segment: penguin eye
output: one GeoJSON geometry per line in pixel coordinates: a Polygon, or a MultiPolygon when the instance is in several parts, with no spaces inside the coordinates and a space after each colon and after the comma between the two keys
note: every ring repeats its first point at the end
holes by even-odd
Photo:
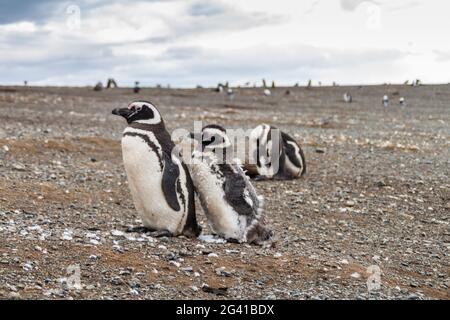
{"type": "Polygon", "coordinates": [[[143,107],[138,106],[140,107],[136,107],[136,112],[140,112],[142,108],[143,107]]]}

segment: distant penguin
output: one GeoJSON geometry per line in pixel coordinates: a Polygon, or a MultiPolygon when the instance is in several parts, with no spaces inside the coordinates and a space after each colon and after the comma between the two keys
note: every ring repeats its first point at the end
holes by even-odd
{"type": "Polygon", "coordinates": [[[103,90],[103,86],[102,82],[98,82],[94,87],[94,91],[101,91],[103,90]]]}
{"type": "Polygon", "coordinates": [[[233,92],[232,88],[228,88],[227,91],[227,95],[229,99],[229,100],[233,100],[234,98],[234,90],[233,92]]]}
{"type": "Polygon", "coordinates": [[[388,107],[389,105],[389,97],[386,95],[384,95],[382,101],[382,102],[384,106],[384,107],[388,107]]]}
{"type": "Polygon", "coordinates": [[[193,184],[190,175],[186,166],[179,158],[172,154],[174,144],[158,110],[152,102],[142,101],[134,101],[125,108],[115,109],[111,113],[124,117],[129,126],[123,131],[122,146],[123,161],[135,207],[147,229],[169,235],[176,236],[182,234],[188,236],[198,236],[201,230],[196,221],[193,184]]]}
{"type": "Polygon", "coordinates": [[[252,157],[245,160],[244,168],[249,176],[259,179],[294,179],[300,177],[306,173],[306,164],[304,154],[301,148],[298,144],[292,137],[275,127],[263,123],[255,128],[250,135],[249,140],[250,153],[252,157]],[[255,163],[249,163],[250,159],[257,162],[255,163]]]}
{"type": "Polygon", "coordinates": [[[399,100],[400,105],[403,106],[406,104],[405,98],[404,97],[400,97],[399,100]]]}
{"type": "Polygon", "coordinates": [[[345,102],[348,103],[352,103],[352,95],[350,93],[346,92],[345,92],[343,96],[345,102]]]}
{"type": "Polygon", "coordinates": [[[266,228],[262,215],[263,209],[263,198],[259,196],[241,167],[238,159],[227,159],[231,156],[232,145],[225,129],[216,125],[203,127],[198,147],[193,153],[193,160],[189,166],[194,183],[196,189],[211,229],[220,236],[233,241],[259,244],[272,236],[272,232],[266,228]]]}
{"type": "Polygon", "coordinates": [[[133,89],[133,92],[137,94],[138,93],[140,92],[139,81],[135,81],[135,85],[133,89]]]}

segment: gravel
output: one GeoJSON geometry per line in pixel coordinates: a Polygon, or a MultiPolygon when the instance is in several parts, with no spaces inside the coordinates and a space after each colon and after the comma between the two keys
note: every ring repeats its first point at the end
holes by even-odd
{"type": "Polygon", "coordinates": [[[131,89],[117,89],[95,92],[88,88],[0,88],[0,275],[0,298],[9,299],[365,299],[449,299],[450,269],[450,150],[450,86],[369,86],[371,87],[290,88],[290,95],[285,95],[286,88],[271,89],[271,95],[266,97],[260,89],[233,89],[234,98],[231,102],[226,95],[208,90],[143,89],[134,96],[131,89]],[[305,151],[308,173],[304,178],[292,181],[258,181],[253,184],[265,198],[265,216],[276,235],[273,241],[263,246],[229,243],[213,235],[206,222],[199,202],[197,215],[203,227],[203,235],[197,239],[157,237],[141,232],[129,232],[142,225],[131,200],[121,159],[120,138],[126,123],[110,114],[113,108],[122,106],[136,98],[151,99],[159,106],[169,130],[181,127],[191,130],[194,120],[220,124],[229,128],[251,128],[262,122],[274,124],[295,137],[305,151]],[[397,91],[409,101],[406,107],[393,104],[387,109],[380,105],[381,96],[397,91]],[[381,282],[379,289],[373,290],[368,287],[369,280],[378,276],[381,282]],[[351,105],[340,100],[344,92],[351,92],[355,100],[351,105]]]}

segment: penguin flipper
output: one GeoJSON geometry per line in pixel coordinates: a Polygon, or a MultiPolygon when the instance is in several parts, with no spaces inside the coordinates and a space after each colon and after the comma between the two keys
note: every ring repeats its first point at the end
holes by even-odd
{"type": "MultiPolygon", "coordinates": [[[[246,177],[242,171],[242,174],[236,173],[231,170],[228,167],[227,170],[223,170],[225,175],[233,175],[232,178],[225,179],[224,184],[224,189],[225,197],[228,203],[240,214],[249,216],[255,214],[255,209],[254,207],[256,203],[255,199],[252,199],[253,204],[250,204],[245,198],[245,191],[248,187],[246,177]]],[[[222,168],[225,169],[225,166],[222,168]]]]}
{"type": "Polygon", "coordinates": [[[177,180],[179,179],[180,171],[178,166],[171,160],[170,156],[163,152],[163,168],[162,183],[162,187],[163,193],[168,204],[173,210],[177,211],[181,210],[177,195],[177,180]]]}

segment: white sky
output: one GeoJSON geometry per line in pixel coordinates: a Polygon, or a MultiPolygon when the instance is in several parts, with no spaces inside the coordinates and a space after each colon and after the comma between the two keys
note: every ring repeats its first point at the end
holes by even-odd
{"type": "Polygon", "coordinates": [[[142,85],[167,84],[177,86],[214,85],[218,82],[229,81],[233,84],[259,83],[263,77],[281,84],[305,83],[310,79],[328,84],[334,81],[341,84],[400,82],[417,78],[426,83],[450,83],[450,43],[447,39],[450,28],[450,2],[442,0],[396,0],[392,1],[380,0],[367,1],[355,0],[248,0],[134,1],[81,0],[69,2],[53,1],[0,1],[0,84],[15,84],[27,79],[31,84],[68,85],[88,85],[113,76],[121,85],[131,85],[138,79],[142,85]],[[69,8],[80,9],[80,16],[69,8]]]}

